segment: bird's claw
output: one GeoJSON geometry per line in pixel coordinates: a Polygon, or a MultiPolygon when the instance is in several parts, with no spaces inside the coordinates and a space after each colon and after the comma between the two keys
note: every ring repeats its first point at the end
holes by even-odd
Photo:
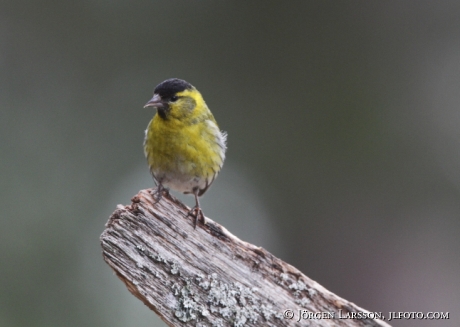
{"type": "Polygon", "coordinates": [[[160,183],[157,188],[151,191],[151,194],[154,200],[154,203],[152,204],[156,204],[161,200],[164,193],[167,195],[169,194],[169,193],[168,189],[164,188],[160,183]]]}
{"type": "Polygon", "coordinates": [[[188,212],[187,217],[190,216],[194,218],[194,229],[196,229],[196,227],[198,220],[201,220],[204,226],[206,224],[204,215],[200,207],[196,206],[195,206],[188,212]]]}

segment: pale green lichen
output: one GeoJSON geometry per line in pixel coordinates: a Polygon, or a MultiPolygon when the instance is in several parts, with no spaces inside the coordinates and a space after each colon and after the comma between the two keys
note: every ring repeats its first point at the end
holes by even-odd
{"type": "Polygon", "coordinates": [[[226,283],[218,280],[217,274],[213,274],[206,277],[202,275],[195,276],[194,283],[191,280],[185,279],[186,285],[181,287],[178,283],[173,284],[172,289],[173,293],[176,298],[175,316],[181,321],[186,322],[196,320],[202,324],[199,320],[202,319],[209,321],[213,327],[221,327],[225,326],[225,322],[230,322],[231,326],[236,327],[242,327],[249,323],[257,323],[260,319],[269,320],[279,316],[272,310],[271,306],[261,304],[256,294],[257,289],[246,287],[239,283],[226,283]],[[200,299],[197,291],[194,290],[195,285],[206,291],[205,298],[200,299]]]}
{"type": "Polygon", "coordinates": [[[301,281],[296,281],[298,282],[295,282],[290,285],[289,284],[289,289],[294,290],[294,295],[295,297],[299,297],[300,296],[302,291],[307,290],[307,288],[306,284],[301,281]]]}
{"type": "Polygon", "coordinates": [[[220,318],[218,318],[212,323],[212,327],[224,327],[224,320],[220,318]]]}
{"type": "Polygon", "coordinates": [[[247,321],[254,323],[258,321],[260,308],[258,297],[254,293],[255,289],[248,288],[239,283],[225,283],[217,279],[217,274],[208,275],[208,280],[203,279],[199,284],[203,289],[208,290],[206,302],[210,305],[210,311],[213,313],[217,313],[227,320],[232,322],[233,327],[237,327],[244,326],[247,321]]]}
{"type": "Polygon", "coordinates": [[[302,307],[306,307],[311,303],[311,299],[317,292],[314,288],[310,288],[301,280],[296,281],[298,282],[294,282],[289,285],[288,288],[293,291],[294,296],[296,297],[295,302],[298,305],[302,307]],[[302,294],[307,296],[308,297],[303,296],[302,298],[302,294]]]}
{"type": "Polygon", "coordinates": [[[176,262],[172,262],[171,264],[171,268],[170,272],[174,275],[176,275],[180,273],[180,265],[176,262]]]}
{"type": "Polygon", "coordinates": [[[145,247],[141,245],[137,245],[136,248],[138,252],[152,259],[157,262],[166,263],[166,261],[161,255],[152,253],[153,252],[148,251],[145,247]]]}
{"type": "Polygon", "coordinates": [[[297,304],[302,307],[306,307],[307,305],[311,303],[311,302],[308,298],[304,297],[300,299],[296,299],[295,302],[297,304]]]}
{"type": "Polygon", "coordinates": [[[187,322],[192,320],[196,320],[199,312],[203,312],[201,307],[194,296],[194,292],[191,289],[189,284],[181,288],[176,284],[172,285],[173,291],[177,298],[177,303],[175,311],[175,315],[179,320],[183,322],[187,322]]]}
{"type": "MultiPolygon", "coordinates": [[[[254,287],[247,287],[240,283],[226,283],[219,279],[216,273],[210,275],[198,274],[193,277],[188,277],[184,274],[180,265],[177,261],[165,258],[158,254],[147,250],[142,246],[137,246],[138,252],[146,256],[156,263],[163,264],[163,270],[154,272],[147,266],[139,267],[145,270],[149,270],[157,278],[165,279],[167,273],[175,277],[165,285],[170,285],[171,295],[175,300],[173,305],[175,317],[180,321],[198,327],[223,327],[227,326],[242,327],[248,324],[254,325],[275,326],[278,319],[283,319],[282,313],[274,310],[271,304],[261,301],[257,293],[258,289],[254,287]]],[[[299,297],[304,290],[310,295],[314,292],[308,289],[305,283],[300,280],[294,282],[287,273],[282,273],[276,280],[277,284],[290,289],[298,299],[296,303],[302,306],[308,304],[310,300],[305,297],[299,297]]]]}
{"type": "Polygon", "coordinates": [[[275,277],[275,278],[274,282],[279,285],[282,286],[284,286],[288,280],[289,278],[288,274],[284,273],[282,273],[278,276],[280,277],[275,277]]]}
{"type": "Polygon", "coordinates": [[[274,310],[273,309],[272,305],[269,304],[267,305],[262,304],[260,308],[260,311],[265,320],[268,321],[272,319],[272,317],[279,319],[283,319],[283,317],[281,313],[274,310]]]}
{"type": "Polygon", "coordinates": [[[297,291],[302,291],[307,289],[306,284],[301,281],[297,281],[299,282],[295,282],[290,285],[289,286],[290,289],[297,291]]]}

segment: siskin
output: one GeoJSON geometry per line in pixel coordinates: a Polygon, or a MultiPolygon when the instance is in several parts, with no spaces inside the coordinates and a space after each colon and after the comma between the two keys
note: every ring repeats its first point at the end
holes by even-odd
{"type": "Polygon", "coordinates": [[[156,86],[153,97],[144,107],[156,107],[156,113],[150,122],[145,133],[144,151],[149,167],[157,186],[156,192],[158,201],[164,188],[170,188],[176,191],[195,196],[196,205],[187,213],[194,218],[194,229],[200,218],[205,225],[205,219],[199,203],[199,197],[205,193],[217,176],[223,165],[225,157],[227,134],[220,130],[212,114],[199,91],[186,81],[172,77],[156,86]]]}

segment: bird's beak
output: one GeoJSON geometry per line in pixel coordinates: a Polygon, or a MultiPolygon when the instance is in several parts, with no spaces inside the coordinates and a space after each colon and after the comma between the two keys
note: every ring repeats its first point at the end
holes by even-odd
{"type": "Polygon", "coordinates": [[[155,94],[152,99],[147,102],[144,107],[145,108],[150,107],[159,108],[163,108],[165,107],[165,103],[162,101],[161,97],[157,94],[155,94]]]}

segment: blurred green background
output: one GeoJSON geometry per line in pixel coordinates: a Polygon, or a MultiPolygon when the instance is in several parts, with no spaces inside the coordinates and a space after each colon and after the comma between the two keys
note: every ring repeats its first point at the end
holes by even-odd
{"type": "Polygon", "coordinates": [[[393,320],[393,326],[456,326],[460,325],[460,2],[456,1],[260,1],[48,1],[4,1],[0,2],[0,169],[1,173],[0,204],[2,211],[0,231],[0,326],[140,326],[163,326],[154,313],[132,296],[102,260],[99,236],[117,204],[128,204],[137,190],[153,186],[143,154],[143,133],[154,111],[142,108],[157,84],[169,77],[183,78],[197,87],[204,95],[221,128],[229,133],[227,160],[221,175],[202,200],[204,212],[242,239],[263,246],[333,292],[371,311],[450,311],[449,321],[393,320]]]}

